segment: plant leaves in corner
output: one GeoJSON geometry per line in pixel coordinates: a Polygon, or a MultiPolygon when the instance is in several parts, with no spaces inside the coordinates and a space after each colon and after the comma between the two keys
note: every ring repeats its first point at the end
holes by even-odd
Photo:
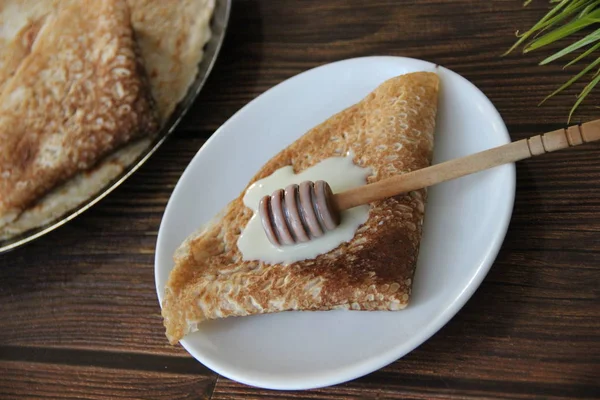
{"type": "MultiPolygon", "coordinates": [[[[523,33],[517,33],[518,40],[503,56],[507,55],[523,44],[523,53],[538,51],[544,47],[555,43],[564,42],[565,46],[559,51],[541,60],[540,65],[548,64],[578,51],[583,52],[564,65],[564,69],[589,57],[588,65],[543,100],[540,104],[561,92],[586,75],[600,64],[600,0],[550,0],[551,9],[535,24],[529,29],[523,33]],[[576,40],[574,34],[580,31],[594,29],[581,39],[576,40]]],[[[600,68],[590,78],[588,83],[577,96],[577,99],[569,114],[568,123],[578,107],[600,82],[600,68]]],[[[525,0],[524,7],[528,6],[533,0],[525,0]]]]}

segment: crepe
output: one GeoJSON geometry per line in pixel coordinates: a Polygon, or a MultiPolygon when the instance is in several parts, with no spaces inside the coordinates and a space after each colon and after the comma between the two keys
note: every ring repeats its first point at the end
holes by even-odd
{"type": "MultiPolygon", "coordinates": [[[[198,65],[204,56],[203,49],[211,36],[210,21],[215,5],[213,0],[128,0],[131,13],[131,21],[150,81],[152,94],[156,102],[161,125],[165,123],[177,105],[186,94],[198,71],[198,65]]],[[[0,228],[0,240],[9,239],[29,230],[47,224],[83,203],[123,173],[151,144],[152,136],[136,140],[115,152],[92,168],[80,173],[41,198],[32,206],[28,208],[13,222],[0,228]]],[[[48,16],[55,12],[59,5],[87,0],[0,0],[0,93],[4,84],[30,50],[38,30],[48,16]]]]}
{"type": "MultiPolygon", "coordinates": [[[[131,21],[152,88],[152,94],[155,99],[163,122],[168,118],[176,106],[183,98],[198,72],[198,66],[204,55],[204,47],[211,37],[210,21],[215,7],[215,0],[127,0],[130,10],[131,21]]],[[[86,2],[91,0],[0,0],[0,92],[3,85],[29,52],[40,28],[47,16],[55,12],[61,4],[86,2]]]]}
{"type": "Polygon", "coordinates": [[[36,37],[49,11],[48,6],[58,2],[58,0],[0,0],[0,93],[2,92],[2,88],[10,77],[14,73],[21,62],[30,52],[36,37]]]}
{"type": "Polygon", "coordinates": [[[175,107],[187,93],[189,86],[193,83],[198,71],[198,65],[203,57],[203,49],[211,36],[210,21],[215,5],[215,0],[127,0],[132,10],[132,21],[142,52],[151,82],[153,94],[157,102],[162,122],[166,121],[173,111],[175,107]]]}
{"type": "MultiPolygon", "coordinates": [[[[370,204],[368,221],[358,229],[352,240],[319,257],[285,265],[269,264],[259,261],[244,261],[236,244],[240,234],[253,214],[243,203],[244,191],[234,200],[205,228],[189,237],[178,249],[174,257],[175,265],[166,284],[162,313],[169,343],[174,344],[204,321],[211,319],[295,310],[326,310],[339,309],[366,310],[400,310],[409,303],[413,275],[418,255],[427,192],[423,189],[370,204]]],[[[298,173],[328,158],[351,151],[355,165],[372,168],[373,174],[367,178],[368,183],[429,166],[432,158],[439,81],[436,73],[420,72],[399,76],[383,83],[359,103],[344,110],[312,129],[265,164],[248,185],[271,174],[280,168],[289,165],[298,173]]]]}
{"type": "Polygon", "coordinates": [[[48,16],[39,31],[29,53],[6,83],[0,95],[0,208],[0,226],[10,222],[42,195],[80,171],[87,170],[108,154],[134,138],[154,133],[158,129],[157,117],[142,62],[138,55],[129,16],[129,8],[124,0],[107,0],[100,2],[92,1],[72,2],[66,4],[56,13],[48,16]]]}
{"type": "Polygon", "coordinates": [[[30,207],[23,211],[15,221],[0,228],[0,241],[12,238],[31,229],[49,224],[59,217],[83,204],[97,193],[99,189],[104,187],[127,169],[152,142],[148,137],[133,142],[112,153],[91,169],[78,173],[65,183],[52,190],[30,207]]]}

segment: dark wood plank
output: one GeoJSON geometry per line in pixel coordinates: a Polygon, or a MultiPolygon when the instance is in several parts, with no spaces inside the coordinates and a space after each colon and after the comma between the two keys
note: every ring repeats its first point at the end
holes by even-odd
{"type": "Polygon", "coordinates": [[[506,382],[492,381],[475,378],[462,379],[439,376],[427,376],[410,373],[405,373],[389,367],[350,383],[326,388],[295,392],[287,391],[271,391],[251,388],[221,377],[218,381],[212,399],[219,400],[246,399],[250,400],[317,399],[329,400],[340,399],[370,400],[439,399],[573,399],[597,399],[598,393],[596,385],[565,385],[550,383],[541,386],[527,381],[517,382],[506,382]]]}
{"type": "Polygon", "coordinates": [[[172,373],[168,371],[168,364],[165,364],[162,371],[154,371],[98,367],[94,365],[68,365],[32,362],[0,361],[0,399],[15,399],[19,398],[34,399],[164,399],[172,400],[179,399],[209,399],[212,393],[215,377],[194,373],[172,373]]]}
{"type": "MultiPolygon", "coordinates": [[[[547,2],[540,0],[523,10],[519,0],[473,1],[411,0],[407,1],[311,0],[301,1],[235,0],[229,32],[221,56],[202,94],[176,133],[139,172],[104,201],[68,225],[26,247],[0,257],[0,398],[72,397],[95,398],[203,398],[209,395],[213,375],[179,347],[170,347],[165,339],[153,282],[153,261],[157,230],[169,196],[186,165],[208,137],[234,113],[265,90],[304,70],[345,58],[370,55],[391,55],[416,57],[444,65],[467,77],[490,97],[506,121],[514,140],[563,126],[580,84],[540,107],[536,103],[571,76],[573,69],[563,71],[560,65],[537,67],[542,54],[512,55],[502,59],[499,55],[513,43],[515,30],[529,27],[547,8],[547,2]]],[[[220,377],[213,397],[217,399],[318,398],[334,399],[465,398],[600,398],[600,315],[598,283],[600,276],[600,149],[596,144],[525,161],[518,165],[517,197],[511,225],[500,255],[486,280],[463,310],[440,332],[418,349],[390,366],[348,384],[307,392],[275,392],[253,389],[220,377]]],[[[575,118],[585,120],[598,117],[598,92],[584,103],[575,118]]]]}
{"type": "MultiPolygon", "coordinates": [[[[544,0],[536,1],[526,8],[522,8],[522,2],[513,0],[476,1],[470,0],[441,1],[437,0],[383,1],[340,0],[316,1],[302,1],[301,6],[291,1],[242,1],[234,1],[230,33],[227,37],[221,58],[196,104],[182,125],[182,129],[195,130],[199,125],[214,130],[246,103],[276,84],[307,69],[343,59],[363,56],[384,55],[413,57],[438,63],[468,78],[492,100],[508,124],[564,124],[576,94],[586,84],[582,82],[539,108],[537,104],[582,67],[576,65],[563,71],[561,63],[540,67],[536,64],[543,59],[543,54],[516,52],[506,57],[500,56],[514,43],[514,31],[526,29],[535,23],[548,8],[544,0]]],[[[596,93],[582,104],[575,118],[589,119],[598,114],[600,95],[596,93]]]]}

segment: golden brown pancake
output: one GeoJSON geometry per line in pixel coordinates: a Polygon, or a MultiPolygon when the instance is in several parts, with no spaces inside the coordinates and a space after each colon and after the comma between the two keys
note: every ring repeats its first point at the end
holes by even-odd
{"type": "MultiPolygon", "coordinates": [[[[210,21],[215,5],[213,0],[126,0],[130,7],[131,21],[150,82],[153,96],[156,102],[161,123],[165,123],[178,103],[186,94],[198,71],[198,66],[204,55],[203,48],[211,36],[210,21]]],[[[79,173],[40,198],[36,203],[24,210],[16,220],[0,228],[0,240],[8,239],[31,229],[51,222],[83,203],[116,178],[148,148],[152,138],[146,137],[135,141],[119,149],[90,169],[79,173]]],[[[0,0],[0,92],[7,80],[30,51],[39,29],[47,17],[56,11],[61,4],[90,0],[0,0]]]]}
{"type": "Polygon", "coordinates": [[[59,11],[46,17],[29,52],[5,84],[0,95],[0,226],[12,221],[23,211],[51,189],[82,171],[89,169],[109,153],[135,138],[152,134],[158,129],[157,115],[141,59],[137,50],[126,0],[72,2],[62,5],[59,11]]]}
{"type": "Polygon", "coordinates": [[[210,21],[215,5],[215,0],[128,0],[132,11],[132,21],[136,34],[149,75],[154,97],[157,103],[162,121],[166,121],[176,106],[186,94],[197,75],[199,64],[204,54],[203,49],[211,36],[210,21]]]}
{"type": "MultiPolygon", "coordinates": [[[[189,237],[175,253],[175,268],[171,272],[166,286],[162,313],[168,339],[173,344],[189,333],[195,331],[202,322],[211,319],[295,310],[328,310],[337,309],[368,310],[400,310],[408,305],[420,243],[427,191],[422,190],[371,203],[368,220],[357,231],[352,240],[327,253],[314,258],[285,265],[243,260],[236,243],[253,212],[242,203],[245,190],[202,231],[189,237]]],[[[344,110],[312,129],[265,164],[248,185],[271,174],[280,168],[289,165],[298,173],[330,157],[352,151],[354,164],[372,168],[373,174],[367,179],[369,183],[429,166],[432,158],[439,80],[435,73],[422,72],[403,75],[386,81],[357,104],[344,110]]]]}

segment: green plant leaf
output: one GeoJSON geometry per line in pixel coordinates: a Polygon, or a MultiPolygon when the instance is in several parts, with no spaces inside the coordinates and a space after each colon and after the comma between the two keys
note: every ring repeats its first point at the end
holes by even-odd
{"type": "Polygon", "coordinates": [[[581,19],[572,21],[565,25],[557,29],[550,32],[534,41],[525,48],[524,51],[526,53],[540,48],[568,36],[581,30],[592,24],[600,22],[600,9],[587,15],[581,19]]]}
{"type": "Polygon", "coordinates": [[[600,5],[600,1],[595,1],[585,7],[580,13],[577,17],[578,19],[583,17],[600,5]]]}
{"type": "Polygon", "coordinates": [[[560,3],[553,8],[539,21],[528,31],[524,34],[520,36],[520,37],[512,47],[503,54],[504,56],[508,54],[518,47],[532,34],[539,29],[544,26],[543,24],[553,16],[560,11],[561,8],[568,4],[570,0],[560,0],[560,3]]]}
{"type": "Polygon", "coordinates": [[[574,51],[600,40],[600,28],[580,40],[568,46],[562,50],[556,53],[540,62],[540,65],[544,65],[549,63],[566,55],[574,51]]]}
{"type": "Polygon", "coordinates": [[[600,43],[598,43],[590,48],[586,51],[571,61],[567,64],[566,64],[564,68],[568,67],[576,63],[582,59],[586,57],[595,51],[599,49],[600,49],[600,43]]]}
{"type": "Polygon", "coordinates": [[[600,57],[593,62],[572,78],[556,90],[549,95],[538,104],[541,105],[549,99],[555,95],[559,93],[570,86],[576,81],[587,73],[598,65],[600,65],[600,57]]]}
{"type": "MultiPolygon", "coordinates": [[[[592,0],[569,0],[574,2],[568,5],[559,13],[555,16],[543,23],[539,30],[534,36],[534,38],[537,38],[543,33],[561,21],[576,13],[581,9],[586,10],[588,3],[592,0]]],[[[579,15],[574,18],[579,18],[579,15]]]]}
{"type": "MultiPolygon", "coordinates": [[[[523,44],[523,53],[528,53],[552,44],[567,42],[564,46],[545,56],[539,64],[545,65],[567,56],[573,55],[573,59],[565,64],[564,69],[590,56],[594,57],[585,67],[540,102],[540,105],[552,97],[568,88],[600,65],[600,58],[598,54],[600,47],[600,29],[598,25],[600,21],[600,0],[548,0],[550,5],[550,10],[531,27],[523,32],[516,31],[517,40],[502,56],[507,55],[523,44]],[[583,37],[573,35],[588,28],[594,28],[583,37]]],[[[569,116],[569,122],[574,112],[589,94],[597,87],[600,80],[600,68],[591,77],[589,81],[577,96],[577,99],[571,109],[569,116]]],[[[524,0],[524,8],[533,2],[531,0],[524,0]]]]}
{"type": "Polygon", "coordinates": [[[569,114],[568,121],[569,124],[570,122],[573,114],[578,107],[592,90],[593,90],[600,80],[600,70],[595,74],[595,78],[589,83],[586,86],[578,96],[578,99],[572,108],[569,114]]]}

